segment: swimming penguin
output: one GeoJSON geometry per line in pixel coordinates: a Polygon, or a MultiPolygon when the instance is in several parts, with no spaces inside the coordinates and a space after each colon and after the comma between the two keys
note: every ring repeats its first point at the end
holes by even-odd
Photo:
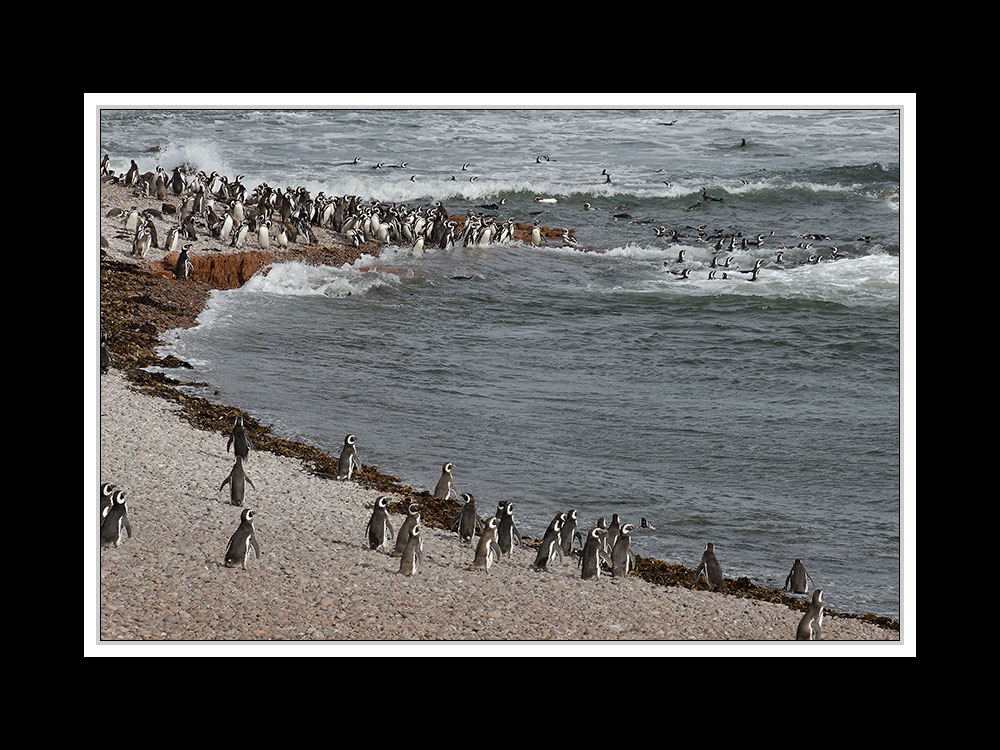
{"type": "Polygon", "coordinates": [[[107,371],[112,365],[112,358],[108,349],[107,348],[107,335],[103,330],[101,334],[100,353],[100,365],[102,373],[107,371]]]}
{"type": "Polygon", "coordinates": [[[452,471],[455,466],[452,462],[446,462],[442,468],[442,473],[437,484],[433,495],[434,499],[441,500],[446,500],[450,498],[451,493],[455,494],[456,500],[460,497],[454,485],[452,471]]]}
{"type": "Polygon", "coordinates": [[[238,454],[230,473],[220,486],[219,491],[223,489],[227,483],[230,484],[230,501],[233,506],[242,506],[245,494],[245,483],[248,482],[256,491],[256,488],[252,481],[245,473],[243,466],[243,460],[238,454]]]}
{"type": "Polygon", "coordinates": [[[563,560],[563,554],[560,546],[560,534],[562,523],[561,519],[557,517],[551,524],[542,541],[535,559],[531,567],[535,570],[546,570],[549,564],[553,562],[555,557],[558,555],[559,559],[563,560]]]}
{"type": "Polygon", "coordinates": [[[396,539],[395,546],[389,556],[398,557],[403,553],[410,538],[410,530],[416,526],[420,520],[420,515],[418,503],[411,503],[408,507],[406,517],[400,529],[396,539]]]}
{"type": "Polygon", "coordinates": [[[647,521],[647,519],[643,517],[640,521],[640,528],[644,529],[655,530],[655,527],[647,521]]]}
{"type": "Polygon", "coordinates": [[[116,487],[111,483],[106,482],[101,484],[100,491],[100,506],[101,518],[104,518],[106,509],[110,508],[112,502],[112,495],[114,494],[116,487]]]}
{"type": "Polygon", "coordinates": [[[475,569],[489,570],[494,561],[498,559],[500,554],[500,550],[495,540],[498,523],[496,517],[490,517],[478,543],[472,567],[475,569]]]}
{"type": "Polygon", "coordinates": [[[235,420],[232,433],[227,443],[227,454],[232,446],[235,455],[245,460],[248,458],[249,451],[254,448],[245,430],[243,420],[243,415],[238,415],[235,420]]]}
{"type": "Polygon", "coordinates": [[[552,197],[546,197],[544,198],[538,195],[534,196],[534,201],[540,203],[557,203],[559,199],[552,197]]]}
{"type": "Polygon", "coordinates": [[[175,278],[181,279],[188,278],[190,273],[194,268],[193,263],[190,261],[188,253],[192,245],[189,243],[184,245],[178,257],[175,267],[175,278]]]}
{"type": "Polygon", "coordinates": [[[382,496],[377,499],[371,516],[365,528],[365,536],[370,549],[381,551],[390,544],[393,536],[393,529],[388,517],[387,507],[390,497],[382,496]]]}
{"type": "Polygon", "coordinates": [[[414,525],[407,530],[407,540],[401,554],[401,559],[398,573],[403,575],[410,576],[418,573],[423,560],[422,543],[420,535],[420,529],[418,525],[414,525]]]}
{"type": "Polygon", "coordinates": [[[256,538],[253,520],[256,512],[248,508],[242,511],[239,526],[230,539],[225,556],[225,567],[233,567],[240,565],[245,571],[250,549],[252,545],[256,558],[260,559],[260,549],[256,538]]]}
{"type": "Polygon", "coordinates": [[[796,593],[803,594],[808,593],[808,581],[812,581],[800,559],[795,559],[790,572],[786,579],[784,586],[784,590],[790,590],[796,593]]]}
{"type": "Polygon", "coordinates": [[[570,555],[573,547],[574,538],[579,539],[582,548],[584,544],[582,536],[577,529],[578,525],[578,510],[572,509],[566,513],[566,519],[561,530],[561,546],[562,550],[565,555],[570,555]]]}
{"type": "Polygon", "coordinates": [[[816,589],[813,593],[812,602],[808,607],[805,614],[800,621],[796,633],[796,640],[820,640],[822,636],[822,626],[824,606],[822,600],[822,590],[816,589]]]}
{"type": "Polygon", "coordinates": [[[700,564],[696,573],[695,581],[697,582],[704,571],[706,577],[713,590],[720,588],[724,585],[723,575],[722,570],[715,556],[713,543],[707,543],[705,551],[703,553],[700,564]]]}
{"type": "Polygon", "coordinates": [[[633,524],[627,523],[621,526],[619,535],[616,542],[613,547],[611,555],[612,565],[612,575],[616,577],[623,577],[628,575],[629,571],[634,569],[636,564],[635,557],[631,550],[631,532],[635,527],[633,524]]]}
{"type": "Polygon", "coordinates": [[[338,463],[338,474],[337,479],[342,480],[350,480],[355,470],[360,470],[360,464],[357,458],[356,446],[356,438],[352,433],[345,437],[344,445],[338,463]]]}
{"type": "Polygon", "coordinates": [[[611,565],[612,561],[604,549],[606,532],[603,528],[595,527],[588,534],[586,543],[581,553],[580,566],[582,570],[581,577],[584,579],[599,578],[601,574],[601,559],[611,565]]]}
{"type": "Polygon", "coordinates": [[[482,524],[478,516],[474,496],[468,493],[463,493],[460,498],[465,502],[459,513],[454,517],[449,527],[450,531],[457,531],[462,542],[471,542],[473,535],[478,532],[482,534],[482,524]]]}
{"type": "Polygon", "coordinates": [[[510,557],[515,543],[519,545],[522,544],[522,539],[514,522],[513,517],[514,503],[507,501],[500,501],[503,505],[498,504],[498,516],[497,542],[502,554],[506,556],[510,557]]]}
{"type": "Polygon", "coordinates": [[[129,538],[132,538],[132,530],[128,519],[125,493],[121,490],[116,490],[112,493],[108,507],[104,510],[100,530],[101,546],[111,545],[118,547],[121,542],[122,528],[127,532],[129,538]]]}

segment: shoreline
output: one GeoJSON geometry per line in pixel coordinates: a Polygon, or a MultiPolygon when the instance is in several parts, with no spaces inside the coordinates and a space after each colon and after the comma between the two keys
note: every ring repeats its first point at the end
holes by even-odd
{"type": "MultiPolygon", "coordinates": [[[[196,277],[182,282],[156,274],[122,256],[122,252],[113,245],[100,263],[100,296],[101,326],[109,334],[109,347],[114,358],[113,369],[120,370],[130,389],[162,400],[195,431],[214,434],[214,441],[224,445],[235,416],[243,412],[233,407],[216,405],[201,397],[188,396],[175,388],[186,383],[142,368],[153,366],[177,368],[185,365],[177,359],[164,359],[155,354],[165,331],[193,326],[215,286],[196,277]]],[[[776,590],[755,586],[748,578],[728,579],[726,593],[709,592],[705,584],[691,584],[695,570],[679,565],[640,556],[634,578],[668,591],[689,592],[733,602],[759,602],[788,609],[796,622],[807,601],[776,590]]],[[[364,466],[356,483],[364,491],[397,496],[389,510],[399,513],[412,499],[420,502],[424,527],[443,529],[458,508],[457,502],[435,502],[426,490],[417,490],[393,476],[378,471],[378,466],[364,466]]],[[[246,425],[258,452],[301,462],[301,471],[326,482],[336,475],[336,459],[314,446],[282,439],[251,416],[244,414],[246,425]]],[[[378,257],[378,246],[356,248],[337,241],[330,231],[329,245],[271,254],[275,263],[290,260],[337,265],[355,260],[365,253],[378,257]]],[[[886,617],[825,611],[831,622],[855,622],[884,632],[883,638],[899,638],[899,622],[886,617]]],[[[118,204],[124,195],[113,196],[101,185],[101,225],[109,224],[105,200],[118,204]]],[[[245,254],[218,250],[209,252],[236,257],[245,254]]],[[[793,630],[774,639],[784,640],[793,636],[793,630]]],[[[444,534],[454,546],[459,545],[452,534],[444,534]]],[[[616,584],[633,584],[632,575],[616,584]]],[[[489,516],[490,507],[479,508],[489,516]]],[[[252,492],[246,505],[254,503],[252,492]]],[[[160,203],[151,199],[145,199],[150,204],[160,203]]],[[[119,550],[129,547],[127,540],[119,550]]],[[[126,198],[141,203],[143,199],[126,198]]]]}

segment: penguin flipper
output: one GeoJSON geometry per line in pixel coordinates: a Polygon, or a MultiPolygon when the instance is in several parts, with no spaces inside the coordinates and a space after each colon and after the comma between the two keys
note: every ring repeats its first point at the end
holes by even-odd
{"type": "Polygon", "coordinates": [[[132,530],[127,516],[122,516],[122,522],[127,533],[129,538],[131,539],[133,534],[132,535],[132,530]]]}
{"type": "Polygon", "coordinates": [[[232,445],[233,445],[234,439],[233,435],[230,435],[228,442],[226,447],[227,453],[229,452],[232,445]]]}
{"type": "Polygon", "coordinates": [[[244,477],[249,484],[256,490],[256,488],[249,476],[244,475],[244,477]]]}
{"type": "Polygon", "coordinates": [[[257,560],[260,558],[260,550],[259,545],[256,539],[255,535],[251,535],[249,540],[251,545],[254,549],[257,560]]]}
{"type": "Polygon", "coordinates": [[[232,473],[230,473],[220,486],[219,491],[221,491],[225,486],[231,482],[232,477],[232,473]]]}
{"type": "Polygon", "coordinates": [[[603,550],[598,551],[600,557],[610,566],[614,566],[612,560],[610,556],[607,552],[603,550]]]}
{"type": "Polygon", "coordinates": [[[513,536],[516,540],[518,544],[522,544],[522,539],[517,528],[515,524],[512,523],[512,528],[513,536]]]}
{"type": "Polygon", "coordinates": [[[501,556],[501,550],[499,546],[496,542],[491,540],[490,547],[493,552],[498,560],[501,556]]]}

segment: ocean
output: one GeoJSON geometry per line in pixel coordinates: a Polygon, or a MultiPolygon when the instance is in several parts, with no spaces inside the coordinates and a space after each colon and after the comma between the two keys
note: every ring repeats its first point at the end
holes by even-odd
{"type": "Polygon", "coordinates": [[[100,112],[100,149],[120,172],[135,158],[143,169],[186,163],[255,185],[260,183],[418,206],[441,201],[452,215],[474,210],[569,230],[587,253],[552,239],[540,248],[517,244],[435,250],[417,258],[398,245],[344,268],[281,263],[236,290],[215,292],[195,328],[168,334],[163,348],[195,366],[179,377],[210,384],[193,392],[251,413],[286,438],[309,442],[337,456],[347,433],[356,434],[360,459],[416,487],[432,490],[446,461],[454,462],[457,490],[473,493],[485,513],[501,498],[513,499],[522,535],[540,536],[555,513],[576,507],[584,528],[617,512],[624,522],[653,524],[633,534],[635,553],[696,567],[706,542],[713,542],[725,575],[780,589],[796,557],[802,560],[831,609],[899,618],[901,493],[900,118],[892,109],[492,110],[108,110],[100,112]],[[737,247],[716,252],[717,236],[737,234],[737,247]],[[745,272],[763,259],[757,279],[745,272]]]}

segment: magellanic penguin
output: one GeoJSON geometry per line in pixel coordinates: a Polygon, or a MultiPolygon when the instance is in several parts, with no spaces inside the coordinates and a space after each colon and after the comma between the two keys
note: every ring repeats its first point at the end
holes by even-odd
{"type": "Polygon", "coordinates": [[[537,247],[541,246],[541,234],[539,224],[541,223],[536,219],[531,229],[530,242],[533,246],[537,247]]]}
{"type": "Polygon", "coordinates": [[[705,551],[703,553],[700,564],[696,572],[696,583],[704,572],[707,579],[713,590],[720,588],[724,585],[722,569],[715,556],[713,543],[707,543],[705,551]]]}
{"type": "Polygon", "coordinates": [[[580,565],[582,571],[581,575],[582,579],[599,578],[601,574],[601,563],[602,559],[611,565],[612,561],[604,549],[606,530],[596,527],[589,532],[581,554],[580,565]]]}
{"type": "Polygon", "coordinates": [[[408,531],[408,539],[401,554],[400,566],[398,572],[403,575],[409,576],[418,573],[423,559],[422,544],[419,525],[413,525],[408,531]]]}
{"type": "Polygon", "coordinates": [[[548,570],[548,565],[553,562],[557,555],[560,560],[564,559],[560,545],[560,532],[562,524],[561,519],[557,517],[550,525],[544,537],[532,566],[533,570],[548,570]]]}
{"type": "Polygon", "coordinates": [[[607,546],[608,550],[613,550],[619,536],[621,527],[620,518],[619,514],[613,514],[611,523],[608,527],[607,546]]]}
{"type": "Polygon", "coordinates": [[[112,358],[107,347],[107,334],[103,330],[101,334],[100,351],[100,365],[102,373],[106,372],[112,365],[112,358]]]}
{"type": "Polygon", "coordinates": [[[634,569],[636,564],[635,557],[631,550],[631,531],[636,527],[632,524],[627,523],[621,526],[619,535],[611,553],[612,567],[612,575],[616,577],[623,577],[628,575],[629,571],[634,569]]]}
{"type": "Polygon", "coordinates": [[[128,518],[125,494],[122,490],[115,490],[111,496],[109,506],[102,512],[103,516],[100,529],[101,545],[106,546],[111,545],[118,547],[121,542],[122,531],[123,527],[131,539],[132,531],[128,518]]]}
{"type": "Polygon", "coordinates": [[[784,590],[790,590],[795,593],[803,594],[808,593],[808,581],[812,581],[800,559],[795,559],[790,572],[786,578],[784,590]]]}
{"type": "Polygon", "coordinates": [[[816,589],[813,593],[812,601],[798,625],[796,635],[796,640],[820,640],[822,636],[822,626],[824,606],[822,600],[822,589],[816,589]]]}
{"type": "Polygon", "coordinates": [[[496,532],[498,524],[496,517],[490,517],[478,543],[474,560],[472,567],[475,569],[489,570],[494,561],[498,559],[500,554],[500,550],[495,540],[496,532]]]}
{"type": "Polygon", "coordinates": [[[408,508],[406,518],[402,524],[396,539],[395,546],[389,556],[398,557],[403,553],[410,539],[410,530],[418,524],[420,520],[419,506],[415,503],[411,503],[408,508]]]}
{"type": "Polygon", "coordinates": [[[381,551],[390,544],[393,536],[393,529],[388,517],[387,507],[390,497],[382,496],[377,499],[371,516],[366,526],[365,532],[366,540],[370,549],[381,551]]]}
{"type": "Polygon", "coordinates": [[[460,496],[454,485],[452,471],[456,465],[450,462],[446,462],[442,468],[442,473],[436,486],[433,497],[438,500],[448,500],[453,492],[457,500],[460,496]]]}
{"type": "Polygon", "coordinates": [[[253,447],[244,427],[243,416],[240,415],[235,418],[233,429],[227,444],[227,454],[232,446],[235,455],[246,460],[250,451],[253,447]]]}
{"type": "Polygon", "coordinates": [[[256,488],[251,479],[245,473],[243,466],[243,460],[238,454],[230,473],[220,486],[219,491],[223,489],[227,483],[230,484],[230,501],[233,506],[242,506],[245,494],[245,483],[248,482],[256,491],[256,488]]]}
{"type": "Polygon", "coordinates": [[[105,482],[101,484],[100,491],[100,514],[102,519],[104,518],[106,510],[112,505],[112,495],[114,494],[116,487],[111,483],[105,482]]]}
{"type": "Polygon", "coordinates": [[[184,245],[178,256],[175,268],[175,278],[181,279],[188,278],[190,273],[194,268],[193,263],[190,261],[188,253],[192,245],[189,243],[184,245]]]}
{"type": "Polygon", "coordinates": [[[515,543],[519,545],[523,542],[513,519],[514,502],[502,501],[503,503],[502,511],[498,503],[498,513],[502,513],[499,519],[497,535],[498,545],[503,555],[510,557],[512,553],[512,549],[515,543]]]}
{"type": "Polygon", "coordinates": [[[342,480],[350,480],[354,472],[360,470],[360,465],[357,458],[356,443],[356,438],[354,434],[350,434],[345,437],[344,445],[338,463],[338,474],[337,479],[342,480]]]}
{"type": "Polygon", "coordinates": [[[475,533],[482,533],[482,523],[478,516],[474,496],[468,493],[464,493],[460,496],[465,503],[459,513],[454,517],[449,527],[451,531],[457,531],[462,542],[471,542],[472,538],[475,533]]]}
{"type": "Polygon", "coordinates": [[[248,508],[242,511],[241,515],[240,524],[230,539],[225,556],[225,567],[233,567],[240,565],[245,571],[251,545],[253,547],[256,557],[260,559],[260,549],[256,538],[253,520],[256,512],[248,508]]]}
{"type": "Polygon", "coordinates": [[[566,515],[566,519],[561,530],[561,547],[564,555],[570,555],[572,552],[574,538],[579,539],[581,548],[583,547],[584,541],[582,536],[577,529],[578,525],[577,521],[578,515],[578,510],[572,509],[564,515],[566,515]]]}

